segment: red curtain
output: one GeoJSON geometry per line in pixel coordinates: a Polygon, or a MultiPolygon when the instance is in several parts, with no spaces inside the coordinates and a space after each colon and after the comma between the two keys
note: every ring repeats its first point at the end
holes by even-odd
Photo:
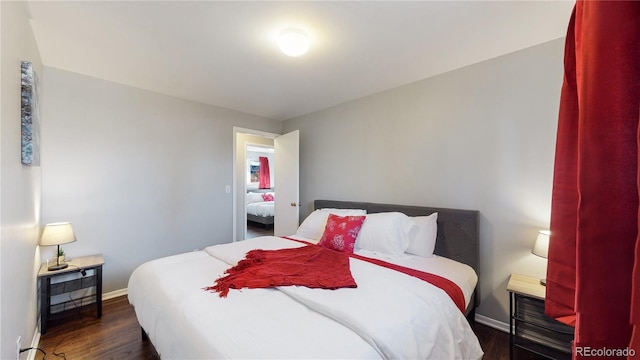
{"type": "Polygon", "coordinates": [[[640,1],[578,1],[570,21],[565,47],[565,71],[560,105],[553,186],[549,262],[547,273],[546,312],[557,319],[575,325],[574,358],[622,358],[603,349],[630,349],[628,359],[640,358],[638,327],[640,323],[639,229],[639,139],[638,128],[640,108],[640,1]]]}
{"type": "Polygon", "coordinates": [[[262,189],[268,189],[271,187],[270,182],[270,176],[269,159],[266,157],[259,157],[259,165],[260,163],[259,172],[259,188],[262,189]]]}

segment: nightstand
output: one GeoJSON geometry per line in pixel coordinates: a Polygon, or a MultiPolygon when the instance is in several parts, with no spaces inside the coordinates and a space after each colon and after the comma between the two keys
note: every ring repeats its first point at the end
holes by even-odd
{"type": "Polygon", "coordinates": [[[540,279],[518,274],[512,274],[506,289],[510,292],[510,358],[514,359],[514,348],[521,348],[549,359],[571,359],[572,343],[574,336],[574,328],[545,315],[544,305],[546,288],[540,284],[540,279]]]}
{"type": "Polygon", "coordinates": [[[71,312],[90,306],[95,305],[98,319],[102,314],[102,268],[104,261],[102,254],[75,258],[67,262],[69,266],[63,270],[49,271],[46,263],[42,265],[38,273],[40,297],[41,334],[46,334],[48,323],[52,320],[63,318],[71,312]],[[74,294],[79,294],[75,299],[74,294]]]}

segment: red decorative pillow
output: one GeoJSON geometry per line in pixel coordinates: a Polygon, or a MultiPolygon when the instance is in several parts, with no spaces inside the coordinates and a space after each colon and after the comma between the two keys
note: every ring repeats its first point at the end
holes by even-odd
{"type": "Polygon", "coordinates": [[[353,253],[355,242],[366,216],[340,216],[333,214],[329,214],[324,232],[319,242],[319,245],[331,249],[349,253],[353,253]]]}
{"type": "Polygon", "coordinates": [[[274,195],[270,193],[263,193],[262,196],[263,200],[266,201],[274,201],[274,195]]]}

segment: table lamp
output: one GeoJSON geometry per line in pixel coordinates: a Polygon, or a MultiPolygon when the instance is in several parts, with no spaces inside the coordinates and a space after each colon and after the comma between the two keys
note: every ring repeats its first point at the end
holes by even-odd
{"type": "MultiPolygon", "coordinates": [[[[539,231],[535,242],[532,251],[533,254],[543,258],[548,258],[548,251],[549,243],[550,231],[546,230],[539,231]]],[[[546,286],[546,279],[541,279],[540,282],[541,285],[546,286]]]]}
{"type": "Polygon", "coordinates": [[[68,264],[64,263],[60,263],[58,253],[59,255],[60,245],[77,241],[71,225],[69,222],[62,222],[60,223],[54,223],[46,224],[39,242],[40,245],[45,246],[57,245],[56,260],[56,264],[49,266],[47,270],[52,271],[59,270],[68,267],[68,264]]]}

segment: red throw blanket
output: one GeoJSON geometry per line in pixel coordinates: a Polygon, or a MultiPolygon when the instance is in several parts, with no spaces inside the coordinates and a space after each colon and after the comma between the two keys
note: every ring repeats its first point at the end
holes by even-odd
{"type": "Polygon", "coordinates": [[[210,291],[219,292],[221,297],[226,297],[230,289],[253,288],[267,288],[280,286],[297,285],[313,288],[334,289],[345,287],[355,288],[357,285],[351,274],[349,266],[349,256],[413,276],[440,288],[446,292],[463,314],[465,310],[465,301],[463,292],[457,284],[443,277],[379,260],[332,250],[304,241],[287,237],[283,238],[308,245],[298,248],[271,250],[253,250],[248,252],[245,258],[236,265],[225,272],[226,275],[216,280],[215,285],[203,289],[210,291]]]}
{"type": "Polygon", "coordinates": [[[298,248],[271,250],[253,250],[248,252],[245,258],[236,265],[225,272],[226,275],[216,280],[214,285],[203,289],[219,292],[220,297],[226,297],[230,289],[253,288],[267,288],[280,286],[297,285],[313,288],[334,289],[345,287],[355,288],[357,285],[351,274],[349,266],[349,256],[345,253],[335,251],[315,245],[309,245],[298,248]]]}

